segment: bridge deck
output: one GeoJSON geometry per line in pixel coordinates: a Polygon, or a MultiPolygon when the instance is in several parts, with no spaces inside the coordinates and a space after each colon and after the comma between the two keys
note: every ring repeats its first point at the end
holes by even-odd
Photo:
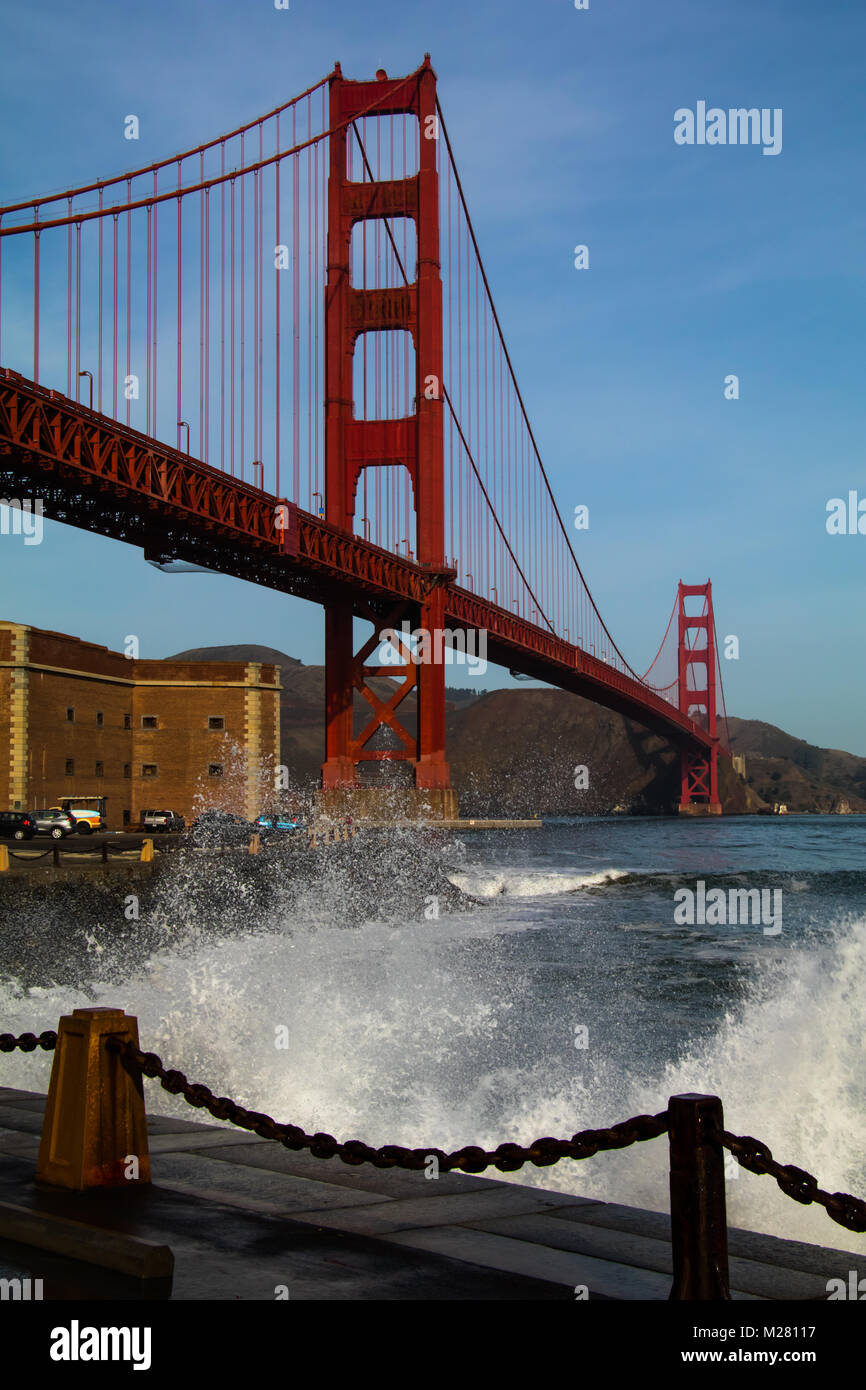
{"type": "MultiPolygon", "coordinates": [[[[169,1244],[175,1257],[172,1299],[273,1300],[277,1286],[287,1286],[291,1300],[573,1300],[579,1284],[596,1300],[667,1300],[671,1281],[669,1221],[665,1214],[464,1174],[443,1174],[434,1182],[417,1173],[348,1167],[339,1160],[318,1160],[232,1128],[158,1116],[149,1117],[153,1187],[128,1194],[72,1194],[36,1189],[33,1180],[45,1097],[32,1092],[0,1088],[0,1277],[43,1277],[45,1298],[140,1297],[140,1285],[68,1258],[77,1248],[65,1224],[60,1256],[3,1240],[3,1203],[39,1212],[47,1230],[60,1218],[123,1234],[121,1238],[169,1244]]],[[[829,1278],[847,1279],[856,1257],[840,1251],[731,1228],[729,1235],[732,1295],[739,1300],[825,1300],[829,1278]]]]}
{"type": "Polygon", "coordinates": [[[695,749],[712,748],[715,737],[644,682],[542,626],[456,584],[454,570],[431,571],[276,497],[0,366],[0,497],[39,497],[47,517],[144,548],[146,554],[172,556],[319,603],[350,602],[358,617],[389,614],[396,600],[420,605],[440,583],[444,588],[447,629],[485,631],[489,661],[572,692],[626,716],[682,746],[695,749]]]}

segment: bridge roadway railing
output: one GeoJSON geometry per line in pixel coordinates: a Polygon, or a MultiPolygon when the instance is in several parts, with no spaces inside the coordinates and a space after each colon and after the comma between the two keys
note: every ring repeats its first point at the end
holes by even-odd
{"type": "Polygon", "coordinates": [[[820,1203],[834,1222],[853,1232],[866,1232],[866,1202],[843,1192],[828,1193],[808,1171],[776,1161],[767,1145],[751,1137],[734,1135],[725,1129],[721,1098],[711,1095],[683,1094],[670,1097],[667,1108],[654,1115],[642,1114],[608,1127],[577,1132],[568,1138],[541,1137],[527,1146],[505,1141],[492,1150],[470,1145],[451,1152],[431,1147],[371,1146],[359,1140],[339,1141],[328,1133],[307,1134],[303,1128],[246,1108],[165,1066],[159,1055],[139,1049],[137,1019],[115,1008],[84,1008],[60,1019],[58,1032],[0,1034],[0,1053],[55,1051],[36,1175],[38,1181],[67,1188],[124,1187],[130,1179],[130,1156],[136,1156],[135,1181],[151,1181],[142,1078],[158,1079],[163,1089],[220,1120],[321,1160],[338,1159],[349,1165],[413,1171],[516,1172],[527,1163],[543,1168],[567,1159],[576,1161],[668,1135],[673,1279],[671,1300],[730,1300],[724,1161],[725,1149],[748,1171],[773,1177],[784,1194],[801,1204],[820,1203]]]}

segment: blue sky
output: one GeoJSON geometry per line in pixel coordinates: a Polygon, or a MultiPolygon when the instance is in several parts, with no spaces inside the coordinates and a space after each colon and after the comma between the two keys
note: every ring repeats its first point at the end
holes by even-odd
{"type": "MultiPolygon", "coordinates": [[[[339,59],[349,77],[407,73],[430,51],[473,219],[520,384],[562,511],[589,505],[591,528],[574,536],[579,560],[614,639],[636,669],[648,666],[664,630],[678,580],[713,581],[718,632],[740,637],[740,660],[724,662],[728,711],[771,722],[813,742],[866,754],[863,582],[866,535],[828,536],[826,502],[856,489],[866,499],[864,368],[866,194],[863,177],[862,61],[866,45],[866,10],[858,0],[732,0],[724,6],[704,0],[590,0],[589,11],[576,11],[572,0],[413,3],[409,0],[293,0],[287,12],[267,0],[152,3],[142,7],[48,1],[6,10],[1,89],[0,203],[124,171],[131,161],[121,127],[126,112],[141,117],[136,166],[187,148],[268,110],[318,79],[339,59]],[[757,146],[677,146],[674,111],[697,103],[783,109],[783,151],[769,158],[757,146]],[[590,246],[590,269],[573,268],[577,243],[590,246]],[[740,400],[724,399],[727,374],[740,378],[740,400]]],[[[134,632],[146,657],[223,642],[264,642],[313,663],[323,658],[322,610],[237,581],[202,575],[167,577],[148,567],[134,549],[47,522],[44,545],[24,548],[20,538],[0,537],[0,616],[70,632],[117,649],[134,632]]],[[[492,670],[482,685],[508,683],[492,670]]]]}

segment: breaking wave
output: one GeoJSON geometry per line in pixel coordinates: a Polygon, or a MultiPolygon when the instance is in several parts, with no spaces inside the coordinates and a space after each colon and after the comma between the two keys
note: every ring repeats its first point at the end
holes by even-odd
{"type": "MultiPolygon", "coordinates": [[[[623,871],[571,872],[457,869],[435,848],[413,859],[407,846],[403,865],[384,853],[364,871],[357,854],[288,896],[277,872],[270,890],[260,884],[253,913],[239,910],[220,934],[202,931],[189,872],[178,869],[160,890],[146,955],[118,953],[112,923],[92,921],[79,942],[87,966],[68,978],[57,969],[33,983],[8,970],[0,985],[0,1028],[15,1032],[56,1026],[59,1015],[88,1004],[114,1004],[138,1016],[143,1044],[194,1079],[274,1117],[350,1139],[445,1148],[567,1134],[665,1108],[668,1095],[689,1090],[721,1095],[728,1129],[764,1139],[778,1159],[813,1171],[825,1188],[866,1195],[866,1073],[863,1044],[866,1001],[866,920],[853,917],[824,932],[820,943],[804,942],[757,963],[737,999],[703,1036],[685,1035],[677,1049],[658,1055],[663,1013],[677,1010],[676,987],[656,993],[654,1018],[636,1012],[640,978],[617,975],[614,995],[587,988],[578,1013],[570,990],[551,991],[552,937],[523,930],[501,900],[561,894],[614,881],[623,871]],[[436,898],[443,866],[450,882],[484,902],[464,912],[436,898]],[[356,919],[347,923],[339,916],[359,880],[381,885],[356,919]],[[591,1042],[609,1026],[613,998],[616,1030],[629,1031],[627,1059],[591,1042]],[[588,1024],[591,1046],[581,1053],[574,1044],[574,1018],[588,1024]],[[279,1029],[288,1029],[288,1049],[274,1045],[279,1029]]],[[[667,1146],[663,1139],[579,1163],[514,1173],[509,1180],[665,1211],[668,1205],[667,1146]]],[[[742,1171],[727,1185],[730,1224],[844,1249],[866,1250],[866,1240],[832,1224],[822,1210],[798,1205],[781,1194],[772,1180],[742,1171]]],[[[0,1084],[46,1091],[50,1056],[0,1055],[0,1084]]],[[[147,1103],[152,1112],[191,1115],[182,1102],[147,1081],[147,1103]]],[[[41,928],[35,916],[29,923],[31,950],[37,950],[41,928]]],[[[227,902],[233,889],[226,879],[219,894],[227,902]]]]}
{"type": "Polygon", "coordinates": [[[582,889],[599,887],[628,876],[627,871],[610,868],[595,872],[507,870],[475,868],[458,871],[451,871],[447,875],[451,883],[470,898],[483,901],[500,897],[517,898],[530,898],[576,892],[582,889]]]}

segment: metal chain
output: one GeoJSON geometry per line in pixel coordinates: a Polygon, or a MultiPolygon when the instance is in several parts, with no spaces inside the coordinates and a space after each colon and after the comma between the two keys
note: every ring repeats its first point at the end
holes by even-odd
{"type": "Polygon", "coordinates": [[[8,1033],[0,1033],[0,1053],[10,1053],[16,1049],[26,1052],[33,1052],[38,1046],[47,1052],[56,1048],[57,1034],[53,1031],[43,1031],[39,1036],[32,1033],[24,1033],[18,1037],[8,1033]]]}
{"type": "Polygon", "coordinates": [[[408,1148],[389,1144],[376,1149],[356,1139],[341,1143],[328,1133],[307,1134],[296,1125],[278,1123],[262,1113],[247,1110],[226,1097],[215,1097],[207,1086],[191,1084],[179,1070],[167,1070],[158,1055],[142,1052],[131,1043],[111,1038],[106,1045],[148,1077],[157,1078],[168,1093],[183,1095],[190,1105],[208,1110],[215,1118],[227,1121],[294,1150],[308,1149],[313,1157],[324,1159],[337,1157],[353,1167],[368,1162],[378,1168],[401,1168],[414,1171],[424,1170],[432,1156],[436,1158],[439,1170],[478,1173],[491,1166],[505,1172],[516,1171],[527,1161],[539,1167],[555,1164],[562,1158],[584,1159],[604,1150],[624,1148],[636,1142],[656,1138],[668,1130],[667,1110],[655,1116],[643,1115],[605,1129],[582,1131],[569,1140],[542,1137],[526,1148],[515,1143],[501,1143],[493,1152],[474,1145],[449,1153],[433,1148],[408,1148]]]}
{"type": "Polygon", "coordinates": [[[855,1232],[866,1232],[866,1202],[846,1193],[829,1193],[820,1188],[815,1177],[794,1165],[782,1165],[774,1159],[770,1150],[764,1143],[748,1136],[736,1136],[724,1130],[719,1137],[721,1142],[736,1158],[744,1168],[757,1174],[767,1174],[775,1178],[780,1189],[789,1197],[801,1204],[820,1203],[835,1222],[855,1232]]]}
{"type": "MultiPolygon", "coordinates": [[[[122,1062],[159,1081],[168,1093],[183,1096],[190,1105],[293,1150],[308,1149],[313,1157],[324,1159],[337,1157],[354,1167],[367,1162],[379,1168],[425,1169],[431,1156],[437,1159],[439,1170],[478,1173],[491,1166],[505,1172],[516,1171],[529,1161],[537,1167],[550,1166],[567,1157],[577,1160],[658,1137],[669,1130],[669,1112],[638,1116],[605,1129],[581,1131],[566,1140],[543,1136],[527,1147],[505,1142],[492,1151],[471,1145],[450,1153],[434,1148],[407,1148],[391,1144],[375,1148],[355,1139],[340,1143],[332,1135],[320,1132],[309,1136],[298,1126],[277,1122],[261,1112],[249,1111],[227,1097],[215,1097],[207,1086],[192,1083],[178,1070],[168,1070],[156,1054],[143,1052],[132,1043],[109,1037],[105,1046],[119,1055],[122,1062]]],[[[753,1138],[723,1131],[717,1137],[744,1168],[757,1174],[773,1176],[784,1194],[801,1204],[820,1203],[835,1222],[855,1232],[866,1232],[866,1202],[849,1194],[824,1192],[813,1175],[795,1166],[778,1164],[767,1145],[753,1138]]],[[[48,1030],[41,1033],[0,1034],[0,1053],[55,1049],[58,1034],[48,1030]]]]}

